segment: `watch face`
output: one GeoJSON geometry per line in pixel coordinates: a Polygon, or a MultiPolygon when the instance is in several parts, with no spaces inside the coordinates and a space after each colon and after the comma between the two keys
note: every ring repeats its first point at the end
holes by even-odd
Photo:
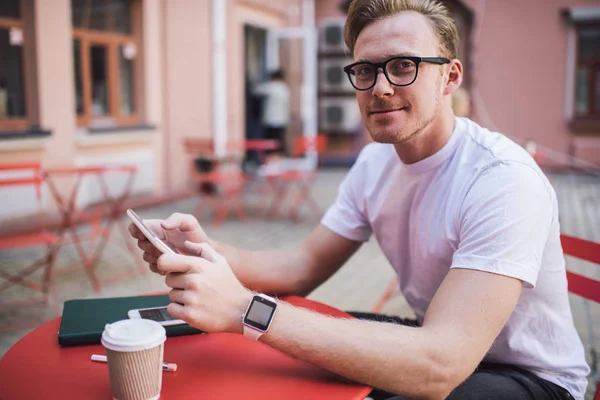
{"type": "Polygon", "coordinates": [[[248,310],[245,315],[243,322],[246,324],[263,331],[267,330],[274,314],[276,307],[276,303],[259,296],[254,296],[253,300],[250,305],[248,310]]]}

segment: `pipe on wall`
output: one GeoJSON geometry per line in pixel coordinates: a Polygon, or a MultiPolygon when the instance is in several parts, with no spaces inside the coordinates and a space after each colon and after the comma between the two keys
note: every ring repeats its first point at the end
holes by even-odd
{"type": "Polygon", "coordinates": [[[212,38],[213,60],[213,69],[212,73],[213,79],[213,96],[213,136],[215,153],[220,157],[225,155],[226,151],[227,137],[227,81],[226,48],[226,38],[227,18],[226,9],[227,1],[223,0],[212,0],[212,38]]]}

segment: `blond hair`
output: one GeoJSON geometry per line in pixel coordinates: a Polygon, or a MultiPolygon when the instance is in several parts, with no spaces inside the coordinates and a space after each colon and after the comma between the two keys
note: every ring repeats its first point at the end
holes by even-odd
{"type": "Polygon", "coordinates": [[[353,0],[350,5],[344,33],[345,42],[351,53],[354,54],[354,47],[358,36],[363,29],[373,22],[392,15],[405,11],[412,11],[417,12],[427,17],[440,43],[440,56],[446,57],[452,59],[456,58],[459,40],[456,26],[450,13],[446,7],[437,0],[353,0]]]}

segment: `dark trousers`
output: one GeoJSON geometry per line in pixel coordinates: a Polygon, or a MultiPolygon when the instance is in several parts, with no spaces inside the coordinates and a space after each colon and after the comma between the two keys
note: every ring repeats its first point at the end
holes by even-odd
{"type": "MultiPolygon", "coordinates": [[[[511,365],[482,362],[474,373],[448,395],[447,400],[503,400],[507,399],[514,400],[570,400],[574,398],[568,392],[561,387],[543,379],[526,370],[511,365]]],[[[388,323],[393,323],[415,327],[419,326],[418,321],[377,314],[355,312],[348,313],[360,319],[388,323]]],[[[405,400],[405,397],[398,396],[376,389],[368,396],[375,400],[405,400]]]]}
{"type": "Polygon", "coordinates": [[[279,150],[275,151],[271,150],[267,150],[265,154],[270,154],[275,152],[283,155],[287,154],[286,150],[285,141],[285,127],[280,127],[266,126],[264,129],[264,138],[270,140],[275,140],[279,142],[279,150]]]}

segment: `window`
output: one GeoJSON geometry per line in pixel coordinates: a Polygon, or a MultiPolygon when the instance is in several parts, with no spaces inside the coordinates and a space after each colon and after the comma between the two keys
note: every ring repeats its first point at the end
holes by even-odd
{"type": "Polygon", "coordinates": [[[139,106],[140,89],[139,40],[139,28],[140,0],[71,0],[72,10],[75,91],[75,109],[79,126],[114,126],[135,124],[139,122],[140,111],[139,106]]]}
{"type": "Polygon", "coordinates": [[[600,24],[594,25],[582,25],[577,27],[577,62],[575,74],[575,102],[574,106],[575,116],[578,119],[600,119],[600,24]]]}
{"type": "Polygon", "coordinates": [[[0,5],[0,118],[0,129],[7,130],[26,128],[27,120],[24,80],[24,58],[23,45],[24,39],[20,5],[20,0],[1,0],[0,5]]]}

